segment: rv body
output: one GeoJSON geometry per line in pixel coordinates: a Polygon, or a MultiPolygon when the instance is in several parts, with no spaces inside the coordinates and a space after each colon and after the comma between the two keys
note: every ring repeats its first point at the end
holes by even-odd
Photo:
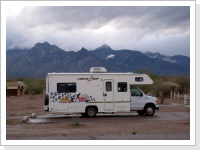
{"type": "Polygon", "coordinates": [[[134,85],[148,84],[152,84],[153,82],[149,76],[145,74],[123,73],[106,73],[105,69],[100,68],[101,71],[95,72],[93,68],[92,68],[90,73],[48,73],[46,77],[46,88],[45,103],[44,107],[45,111],[63,112],[72,113],[79,113],[91,117],[95,116],[97,113],[118,112],[122,112],[137,111],[141,115],[145,114],[148,115],[153,115],[156,109],[159,110],[158,101],[155,97],[146,96],[140,89],[134,87],[134,85]]]}

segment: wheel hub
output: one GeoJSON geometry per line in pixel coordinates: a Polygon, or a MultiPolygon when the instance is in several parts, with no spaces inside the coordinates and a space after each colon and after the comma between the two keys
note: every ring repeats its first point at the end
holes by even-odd
{"type": "Polygon", "coordinates": [[[148,108],[147,111],[148,114],[152,114],[153,113],[153,109],[152,108],[148,108]]]}
{"type": "Polygon", "coordinates": [[[95,111],[92,109],[91,109],[88,111],[90,116],[94,115],[95,111]]]}

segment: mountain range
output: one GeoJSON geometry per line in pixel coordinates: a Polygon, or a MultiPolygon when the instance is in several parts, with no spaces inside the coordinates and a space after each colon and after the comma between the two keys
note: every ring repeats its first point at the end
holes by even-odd
{"type": "Polygon", "coordinates": [[[33,47],[29,49],[14,49],[6,51],[6,78],[17,77],[45,77],[47,73],[52,72],[89,72],[90,67],[104,67],[110,72],[135,72],[140,69],[148,69],[155,74],[160,75],[172,76],[181,75],[190,76],[190,58],[186,56],[179,55],[171,56],[166,56],[159,53],[154,53],[148,52],[144,53],[137,51],[125,49],[119,50],[112,50],[109,46],[105,44],[100,47],[93,50],[88,50],[83,47],[82,49],[76,52],[72,51],[66,51],[61,49],[55,45],[51,45],[47,42],[42,43],[38,43],[33,47]]]}

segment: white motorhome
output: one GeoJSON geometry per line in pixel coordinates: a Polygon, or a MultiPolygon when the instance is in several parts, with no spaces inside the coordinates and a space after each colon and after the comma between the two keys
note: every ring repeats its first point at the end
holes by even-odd
{"type": "Polygon", "coordinates": [[[141,115],[145,114],[150,116],[155,114],[155,110],[159,110],[158,102],[157,98],[145,95],[142,91],[134,86],[144,84],[153,84],[152,80],[149,76],[145,74],[125,73],[107,73],[106,69],[102,67],[94,67],[90,69],[90,73],[48,73],[46,77],[46,89],[45,102],[44,107],[45,111],[63,112],[72,113],[79,113],[86,116],[91,117],[96,116],[97,113],[106,113],[137,111],[141,115]]]}

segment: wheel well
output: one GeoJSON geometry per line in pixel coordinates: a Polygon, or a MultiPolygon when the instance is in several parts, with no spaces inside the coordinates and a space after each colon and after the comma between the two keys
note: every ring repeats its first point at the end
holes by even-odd
{"type": "Polygon", "coordinates": [[[153,103],[148,103],[144,106],[144,110],[146,106],[151,105],[155,108],[156,108],[155,104],[153,103]]]}
{"type": "Polygon", "coordinates": [[[86,107],[85,112],[88,108],[92,107],[96,109],[98,113],[98,107],[94,105],[90,105],[86,107]]]}
{"type": "Polygon", "coordinates": [[[49,95],[45,94],[44,101],[44,105],[49,105],[49,95]]]}

